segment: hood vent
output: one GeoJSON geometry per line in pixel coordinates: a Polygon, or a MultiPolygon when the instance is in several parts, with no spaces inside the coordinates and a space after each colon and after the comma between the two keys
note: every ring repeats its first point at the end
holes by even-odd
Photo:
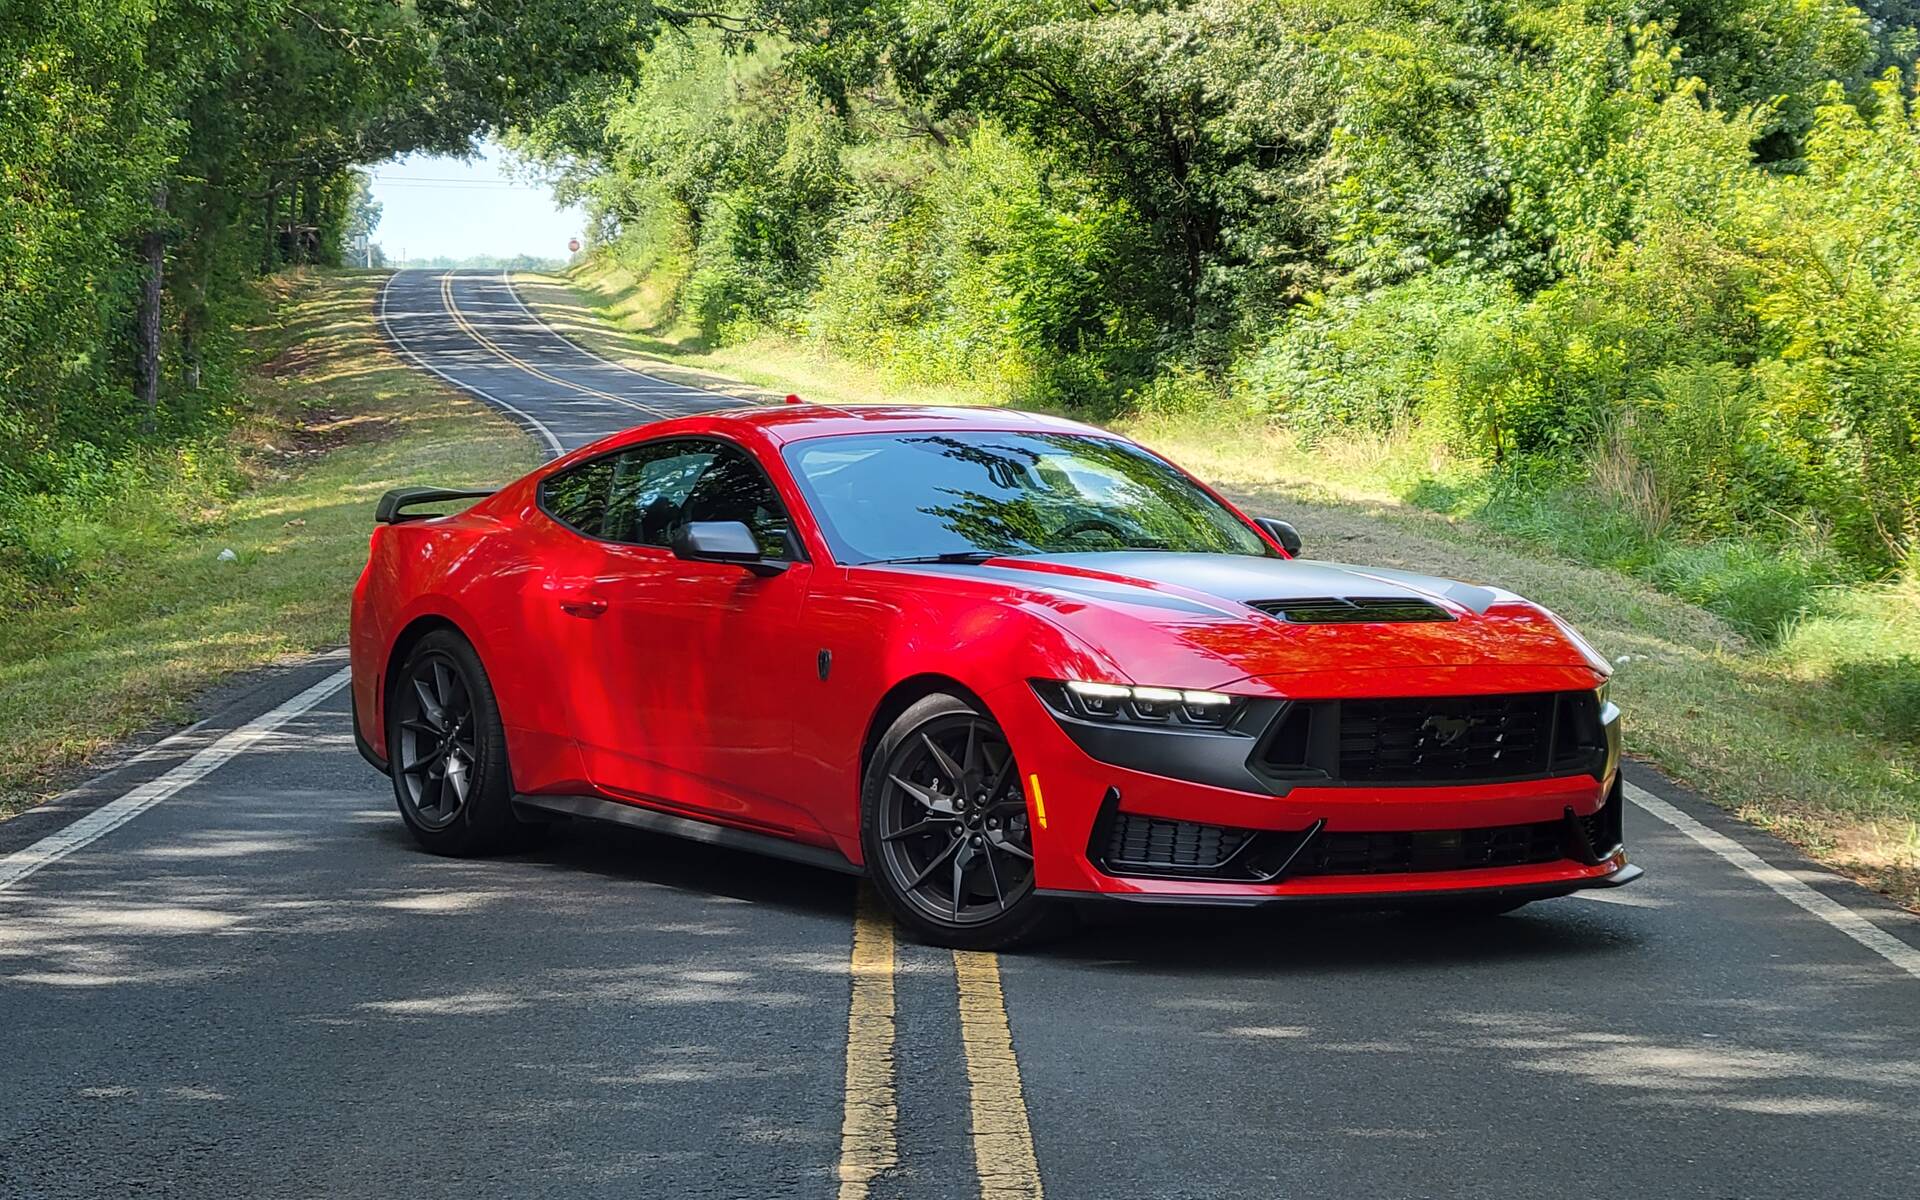
{"type": "Polygon", "coordinates": [[[1408,597],[1324,597],[1286,600],[1257,600],[1248,602],[1250,606],[1289,623],[1312,624],[1372,623],[1399,623],[1453,620],[1453,615],[1446,609],[1429,601],[1408,597]]]}

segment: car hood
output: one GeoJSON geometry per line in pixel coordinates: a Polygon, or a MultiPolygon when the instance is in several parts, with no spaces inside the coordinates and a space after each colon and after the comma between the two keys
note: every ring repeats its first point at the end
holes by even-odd
{"type": "Polygon", "coordinates": [[[955,582],[964,579],[1016,591],[1023,602],[1112,662],[1134,682],[1212,688],[1251,678],[1315,676],[1329,695],[1347,688],[1332,681],[1426,672],[1425,690],[1472,669],[1504,668],[1516,687],[1577,687],[1608,670],[1605,662],[1553,615],[1504,590],[1388,569],[1327,562],[1234,555],[1129,552],[1004,558],[978,564],[930,564],[905,569],[955,582]],[[1446,610],[1446,620],[1343,623],[1292,623],[1252,606],[1262,602],[1358,600],[1423,601],[1446,610]],[[1539,668],[1513,677],[1512,668],[1539,668]]]}

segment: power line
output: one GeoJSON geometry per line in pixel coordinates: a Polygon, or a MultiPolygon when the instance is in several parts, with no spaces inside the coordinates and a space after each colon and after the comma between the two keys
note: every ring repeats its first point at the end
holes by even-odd
{"type": "Polygon", "coordinates": [[[471,180],[426,177],[392,178],[372,176],[371,183],[389,186],[407,186],[479,189],[526,190],[533,191],[542,190],[539,185],[505,181],[471,180]]]}

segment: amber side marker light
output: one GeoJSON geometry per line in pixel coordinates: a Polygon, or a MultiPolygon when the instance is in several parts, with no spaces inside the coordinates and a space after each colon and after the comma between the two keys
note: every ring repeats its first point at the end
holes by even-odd
{"type": "Polygon", "coordinates": [[[1047,820],[1041,784],[1037,773],[1029,776],[1030,791],[1038,824],[1043,829],[1047,827],[1047,820]]]}

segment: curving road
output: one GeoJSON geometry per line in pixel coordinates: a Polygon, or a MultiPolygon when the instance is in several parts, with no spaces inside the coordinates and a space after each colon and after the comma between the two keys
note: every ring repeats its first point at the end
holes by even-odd
{"type": "MultiPolygon", "coordinates": [[[[575,827],[536,854],[484,862],[436,861],[412,848],[385,785],[353,752],[337,655],[236,693],[219,714],[71,795],[0,826],[0,1197],[367,1197],[1354,1197],[1902,1197],[1920,1195],[1920,937],[1915,921],[1637,770],[1629,841],[1648,878],[1626,890],[1550,902],[1469,930],[1442,933],[1381,914],[1147,915],[1020,957],[960,956],[895,941],[844,877],[625,831],[575,827]]],[[[739,402],[616,367],[543,328],[498,275],[400,272],[382,299],[390,340],[418,365],[510,412],[556,452],[650,417],[739,402]]]]}

